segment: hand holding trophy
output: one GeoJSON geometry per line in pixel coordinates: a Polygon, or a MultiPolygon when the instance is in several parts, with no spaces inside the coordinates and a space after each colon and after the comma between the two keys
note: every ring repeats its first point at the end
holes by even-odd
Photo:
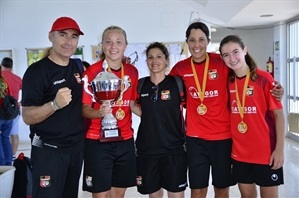
{"type": "MultiPolygon", "coordinates": [[[[124,71],[123,65],[121,66],[122,70],[122,79],[118,78],[115,74],[107,71],[108,67],[108,63],[104,59],[103,66],[104,71],[99,73],[91,82],[89,85],[88,81],[88,77],[86,76],[83,77],[82,80],[84,83],[84,90],[93,97],[93,100],[99,103],[104,103],[108,101],[111,109],[111,102],[118,100],[118,103],[122,103],[122,99],[123,93],[129,88],[128,78],[124,77],[124,71]],[[88,86],[91,86],[93,94],[89,91],[88,86]]],[[[101,123],[102,127],[100,133],[100,142],[105,142],[122,141],[123,138],[117,125],[117,120],[113,114],[110,113],[103,117],[101,123]]],[[[124,111],[120,108],[117,112],[117,116],[119,120],[123,119],[125,115],[124,111]]]]}

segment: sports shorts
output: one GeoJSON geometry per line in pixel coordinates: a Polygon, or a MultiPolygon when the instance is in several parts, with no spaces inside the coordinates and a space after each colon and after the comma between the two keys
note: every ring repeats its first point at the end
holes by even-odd
{"type": "Polygon", "coordinates": [[[241,162],[234,160],[233,161],[233,169],[232,167],[233,176],[238,183],[252,184],[254,183],[260,186],[268,187],[271,186],[277,186],[283,184],[284,184],[283,172],[283,168],[280,168],[276,170],[272,170],[270,165],[266,165],[249,163],[241,162]]]}
{"type": "Polygon", "coordinates": [[[138,192],[142,194],[148,194],[153,193],[157,191],[162,188],[168,191],[173,192],[180,192],[185,190],[187,186],[187,157],[185,152],[182,153],[174,154],[162,157],[147,157],[137,156],[137,175],[136,180],[138,192]]]}
{"type": "Polygon", "coordinates": [[[33,145],[31,151],[32,173],[32,197],[78,197],[79,181],[82,169],[83,157],[83,152],[66,153],[62,151],[55,151],[37,147],[33,145]]]}
{"type": "Polygon", "coordinates": [[[136,159],[135,154],[134,139],[133,138],[124,141],[112,142],[108,142],[102,143],[97,140],[85,139],[84,163],[83,182],[83,190],[94,193],[104,192],[110,190],[111,187],[126,188],[136,186],[136,159]]]}
{"type": "Polygon", "coordinates": [[[218,140],[206,140],[198,138],[190,137],[186,137],[186,143],[188,164],[189,172],[188,172],[190,188],[195,189],[207,188],[209,185],[209,178],[211,173],[212,179],[212,185],[217,188],[226,188],[230,186],[237,184],[233,179],[231,170],[232,162],[231,157],[232,139],[218,140]]]}

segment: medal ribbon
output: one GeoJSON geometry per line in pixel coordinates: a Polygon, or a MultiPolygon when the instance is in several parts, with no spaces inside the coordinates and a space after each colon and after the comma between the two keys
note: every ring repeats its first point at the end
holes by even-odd
{"type": "MultiPolygon", "coordinates": [[[[122,63],[121,65],[121,77],[122,83],[124,80],[124,67],[122,63]]],[[[122,105],[122,96],[120,96],[117,101],[117,102],[121,107],[122,105]]],[[[110,67],[108,65],[108,69],[106,69],[110,72],[112,72],[110,67]]],[[[123,90],[124,89],[123,85],[121,85],[121,94],[123,90]]]]}
{"type": "Polygon", "coordinates": [[[247,73],[243,89],[242,96],[242,105],[241,103],[238,91],[237,82],[236,82],[237,80],[235,79],[235,84],[236,96],[237,104],[239,109],[239,113],[242,120],[243,122],[244,115],[245,99],[247,90],[248,82],[249,84],[250,75],[250,71],[247,72],[249,73],[247,73]]]}
{"type": "Polygon", "coordinates": [[[200,96],[201,104],[203,103],[204,98],[204,94],[206,87],[207,76],[209,63],[209,57],[207,53],[206,54],[206,60],[205,64],[203,80],[202,89],[201,88],[195,68],[192,58],[191,59],[191,64],[192,70],[194,77],[194,78],[198,92],[199,96],[200,96]]]}
{"type": "MultiPolygon", "coordinates": [[[[119,108],[116,113],[116,116],[118,120],[122,120],[125,116],[125,112],[121,109],[121,107],[123,103],[122,97],[123,91],[125,87],[124,86],[126,85],[123,85],[124,79],[124,67],[122,63],[121,66],[121,78],[122,82],[120,95],[118,99],[117,98],[117,103],[119,106],[119,108]]],[[[108,71],[111,72],[111,69],[108,65],[108,71]]]]}
{"type": "MultiPolygon", "coordinates": [[[[121,65],[121,76],[122,82],[124,79],[124,67],[122,63],[121,65]]],[[[107,70],[110,72],[112,72],[111,67],[110,69],[109,65],[107,70]]]]}

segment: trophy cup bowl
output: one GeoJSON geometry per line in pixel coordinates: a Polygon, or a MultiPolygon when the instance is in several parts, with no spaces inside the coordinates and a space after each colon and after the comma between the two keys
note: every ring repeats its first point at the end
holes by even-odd
{"type": "MultiPolygon", "coordinates": [[[[108,100],[111,108],[111,102],[116,100],[120,97],[121,93],[122,84],[122,80],[118,78],[115,74],[105,71],[100,73],[96,76],[94,80],[93,79],[89,85],[88,83],[88,79],[86,75],[82,80],[84,81],[84,90],[93,97],[93,100],[99,103],[102,103],[108,100]],[[92,89],[93,94],[86,88],[90,85],[92,89]]],[[[120,131],[117,125],[117,120],[111,112],[102,118],[101,124],[102,126],[100,130],[100,142],[122,141],[123,139],[120,134],[120,131]]]]}
{"type": "Polygon", "coordinates": [[[98,81],[93,80],[91,83],[92,89],[95,96],[95,99],[99,102],[107,100],[112,101],[116,100],[120,95],[121,90],[121,86],[122,82],[120,79],[111,79],[109,80],[96,80],[98,81]]]}
{"type": "MultiPolygon", "coordinates": [[[[113,101],[117,100],[119,97],[121,92],[122,80],[116,77],[117,78],[106,79],[105,77],[102,81],[101,77],[93,80],[91,83],[92,88],[94,95],[96,101],[101,102],[109,101],[109,104],[113,101]]],[[[119,129],[117,125],[117,120],[112,113],[108,114],[102,118],[102,128],[100,134],[100,142],[103,142],[120,141],[124,139],[121,137],[119,129]]]]}
{"type": "MultiPolygon", "coordinates": [[[[102,103],[103,102],[108,101],[111,109],[111,102],[116,100],[121,101],[124,93],[130,86],[130,82],[128,76],[122,76],[122,79],[118,78],[115,74],[107,71],[108,67],[108,63],[105,59],[102,66],[104,71],[99,73],[91,82],[89,85],[88,81],[88,77],[86,74],[81,80],[83,81],[84,87],[85,92],[92,96],[94,102],[102,103]],[[88,86],[91,86],[92,92],[88,89],[88,86]]],[[[99,137],[100,142],[105,142],[122,141],[123,137],[121,136],[120,131],[117,124],[117,120],[115,116],[111,113],[110,113],[103,117],[101,123],[102,127],[100,130],[100,139],[99,137]]],[[[116,115],[119,120],[121,120],[125,117],[125,113],[120,107],[116,115]]],[[[123,68],[123,64],[121,67],[123,68]]]]}

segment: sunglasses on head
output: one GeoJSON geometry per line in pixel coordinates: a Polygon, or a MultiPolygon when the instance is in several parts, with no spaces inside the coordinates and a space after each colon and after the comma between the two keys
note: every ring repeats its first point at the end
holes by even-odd
{"type": "Polygon", "coordinates": [[[152,87],[153,91],[153,93],[151,97],[151,99],[154,103],[155,102],[158,100],[158,93],[159,87],[160,86],[156,85],[152,87]]]}

